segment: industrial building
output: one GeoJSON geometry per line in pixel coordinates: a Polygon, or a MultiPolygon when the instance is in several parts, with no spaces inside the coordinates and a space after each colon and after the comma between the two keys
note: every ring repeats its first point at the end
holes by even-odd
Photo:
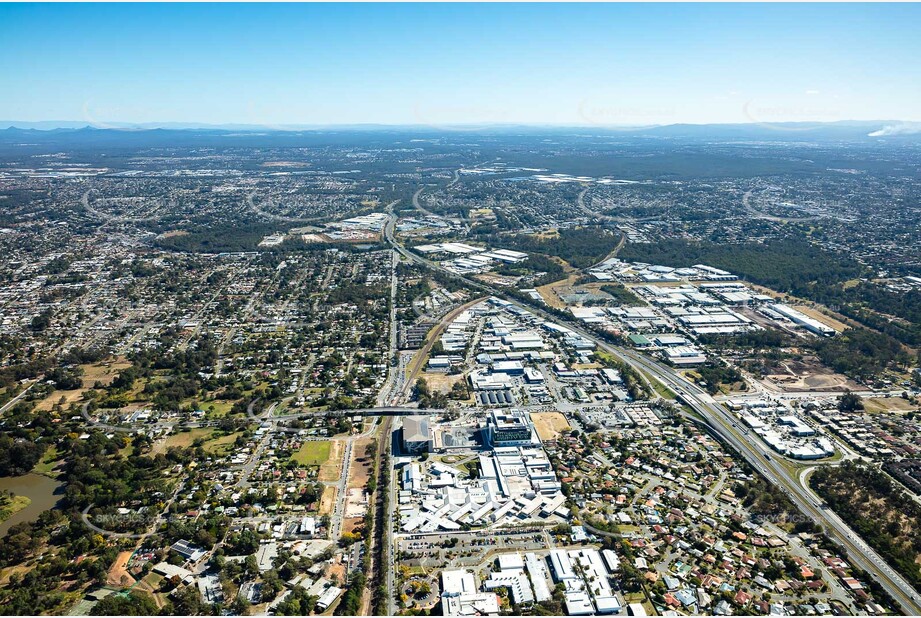
{"type": "Polygon", "coordinates": [[[832,336],[838,333],[837,331],[791,307],[781,304],[775,304],[770,307],[773,311],[796,324],[813,333],[822,336],[832,336]]]}
{"type": "Polygon", "coordinates": [[[790,458],[806,460],[820,459],[834,455],[836,449],[832,441],[826,437],[820,435],[816,429],[805,422],[783,403],[761,398],[742,398],[728,401],[727,406],[738,413],[740,419],[773,450],[790,458]]]}

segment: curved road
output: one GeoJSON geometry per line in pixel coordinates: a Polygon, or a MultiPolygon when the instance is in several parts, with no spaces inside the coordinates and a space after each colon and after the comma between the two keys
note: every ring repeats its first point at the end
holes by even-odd
{"type": "Polygon", "coordinates": [[[746,212],[754,218],[783,223],[794,222],[805,222],[819,219],[822,217],[816,216],[794,217],[781,217],[767,214],[756,209],[750,204],[750,200],[753,190],[748,190],[743,194],[742,201],[743,206],[746,212]]]}

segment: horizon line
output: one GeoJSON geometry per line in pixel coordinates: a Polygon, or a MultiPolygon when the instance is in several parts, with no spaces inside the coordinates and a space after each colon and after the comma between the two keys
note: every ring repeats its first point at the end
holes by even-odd
{"type": "Polygon", "coordinates": [[[423,123],[389,123],[369,122],[301,124],[297,123],[280,123],[262,124],[227,122],[223,123],[212,123],[189,121],[161,121],[139,122],[126,121],[94,122],[75,120],[40,120],[36,121],[0,120],[0,130],[18,129],[23,130],[48,131],[63,129],[128,130],[140,131],[161,129],[176,130],[231,130],[289,132],[313,130],[379,128],[384,129],[417,129],[424,128],[436,130],[453,128],[474,129],[507,128],[625,130],[638,130],[677,127],[705,127],[720,126],[743,127],[805,125],[822,126],[892,124],[921,125],[921,121],[896,119],[844,119],[835,121],[812,120],[799,120],[775,122],[750,121],[746,122],[690,122],[631,124],[605,124],[510,122],[469,122],[423,123]]]}

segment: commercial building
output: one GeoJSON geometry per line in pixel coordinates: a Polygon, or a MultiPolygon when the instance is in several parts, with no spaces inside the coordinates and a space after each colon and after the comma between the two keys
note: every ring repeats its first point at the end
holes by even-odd
{"type": "Polygon", "coordinates": [[[499,571],[492,574],[490,578],[483,583],[483,587],[487,590],[494,590],[498,588],[508,588],[514,604],[523,605],[533,603],[535,598],[531,585],[524,571],[525,564],[520,554],[502,554],[497,559],[499,571]]]}
{"type": "Polygon", "coordinates": [[[553,597],[549,586],[547,582],[548,578],[548,573],[545,561],[532,552],[525,555],[525,565],[533,586],[534,596],[537,602],[547,601],[553,597]]]}
{"type": "Polygon", "coordinates": [[[490,414],[487,427],[487,436],[489,444],[497,447],[506,446],[519,446],[535,444],[539,443],[534,426],[529,416],[526,412],[518,410],[505,411],[493,410],[490,414]]]}
{"type": "Polygon", "coordinates": [[[418,453],[430,451],[432,447],[431,431],[428,418],[423,416],[408,416],[403,419],[402,435],[403,447],[408,453],[418,453]]]}
{"type": "Polygon", "coordinates": [[[479,615],[498,615],[499,609],[499,601],[497,595],[491,592],[478,592],[473,574],[464,570],[444,570],[441,575],[441,597],[444,615],[448,616],[479,615]]]}
{"type": "Polygon", "coordinates": [[[665,349],[663,353],[666,360],[676,366],[684,367],[700,365],[706,363],[706,356],[702,350],[692,346],[676,346],[665,349]]]}
{"type": "Polygon", "coordinates": [[[586,547],[581,549],[568,551],[559,549],[552,550],[549,555],[549,561],[555,581],[564,585],[565,604],[569,615],[608,614],[619,613],[622,606],[612,589],[608,579],[610,572],[597,548],[586,547]]]}
{"type": "Polygon", "coordinates": [[[174,543],[170,548],[178,553],[187,560],[192,562],[196,562],[206,555],[206,551],[200,548],[193,546],[188,540],[181,540],[174,543]]]}
{"type": "Polygon", "coordinates": [[[335,586],[327,587],[318,598],[316,602],[316,609],[320,611],[324,611],[330,607],[342,593],[343,589],[335,586]]]}

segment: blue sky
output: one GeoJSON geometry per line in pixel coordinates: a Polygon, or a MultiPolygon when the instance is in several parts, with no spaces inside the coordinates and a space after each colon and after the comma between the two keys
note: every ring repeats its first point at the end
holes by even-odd
{"type": "Polygon", "coordinates": [[[0,119],[30,121],[245,123],[271,125],[366,123],[451,125],[457,123],[628,124],[870,119],[921,120],[921,5],[840,4],[498,4],[381,4],[25,5],[0,4],[0,119]]]}

